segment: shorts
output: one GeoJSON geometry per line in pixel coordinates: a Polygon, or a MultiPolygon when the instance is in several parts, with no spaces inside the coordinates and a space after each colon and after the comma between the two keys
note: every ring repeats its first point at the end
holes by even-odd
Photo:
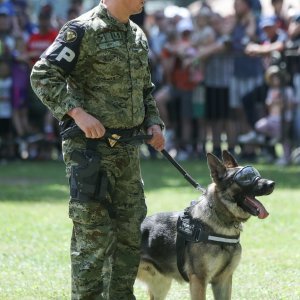
{"type": "Polygon", "coordinates": [[[262,85],[263,81],[263,76],[257,76],[259,77],[244,78],[240,78],[234,77],[231,79],[230,86],[230,107],[233,108],[241,108],[242,106],[242,97],[253,90],[258,86],[262,85]]]}
{"type": "Polygon", "coordinates": [[[205,118],[208,120],[219,120],[228,119],[229,117],[229,90],[228,88],[206,87],[206,93],[205,114],[205,118]]]}
{"type": "Polygon", "coordinates": [[[3,137],[7,136],[10,132],[11,134],[12,128],[12,123],[11,119],[1,118],[0,121],[0,136],[3,137]]]}
{"type": "Polygon", "coordinates": [[[171,87],[170,90],[171,101],[176,100],[180,101],[179,102],[179,115],[184,118],[192,118],[193,116],[193,100],[192,102],[193,96],[193,91],[187,90],[189,91],[183,90],[181,90],[174,87],[171,87]]]}
{"type": "Polygon", "coordinates": [[[12,97],[12,107],[15,109],[20,109],[28,107],[28,93],[30,81],[29,82],[29,77],[30,73],[28,68],[27,66],[20,63],[21,64],[18,64],[14,65],[12,73],[13,75],[12,97]]]}
{"type": "Polygon", "coordinates": [[[193,96],[192,100],[193,104],[193,117],[196,118],[203,118],[205,114],[206,90],[206,89],[204,84],[199,84],[193,91],[193,96]]]}

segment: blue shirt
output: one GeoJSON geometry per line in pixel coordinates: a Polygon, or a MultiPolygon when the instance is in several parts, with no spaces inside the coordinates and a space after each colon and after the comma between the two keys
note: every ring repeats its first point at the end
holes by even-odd
{"type": "Polygon", "coordinates": [[[240,78],[248,78],[255,77],[261,75],[264,69],[263,66],[261,57],[251,57],[245,54],[244,50],[246,46],[250,41],[249,37],[246,34],[246,27],[242,25],[237,23],[232,33],[232,42],[234,58],[234,62],[233,75],[240,78]]]}
{"type": "Polygon", "coordinates": [[[15,11],[13,3],[11,1],[7,0],[8,1],[5,1],[1,3],[0,4],[0,14],[3,13],[4,13],[10,16],[14,16],[15,15],[15,11]]]}

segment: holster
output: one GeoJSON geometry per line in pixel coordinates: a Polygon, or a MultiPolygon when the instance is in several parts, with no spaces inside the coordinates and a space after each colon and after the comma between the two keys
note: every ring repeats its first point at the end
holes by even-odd
{"type": "Polygon", "coordinates": [[[82,201],[103,202],[106,197],[108,184],[108,180],[106,171],[102,169],[101,164],[101,159],[100,154],[94,151],[90,150],[78,151],[80,150],[74,150],[71,155],[71,159],[78,164],[71,167],[71,175],[69,180],[70,188],[70,193],[72,200],[78,201],[82,201]]]}

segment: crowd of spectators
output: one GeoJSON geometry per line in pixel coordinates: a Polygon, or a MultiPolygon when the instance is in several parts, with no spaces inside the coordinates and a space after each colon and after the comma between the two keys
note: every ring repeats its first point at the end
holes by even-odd
{"type": "Polygon", "coordinates": [[[37,21],[35,23],[33,17],[29,12],[29,3],[25,0],[9,1],[11,0],[0,0],[0,160],[9,160],[17,158],[26,159],[37,159],[41,160],[54,158],[59,156],[60,150],[60,140],[58,132],[58,123],[46,107],[37,99],[30,86],[30,75],[31,69],[40,56],[52,43],[56,37],[61,26],[68,20],[76,17],[81,13],[82,5],[82,0],[74,0],[70,1],[70,7],[66,14],[66,19],[56,18],[52,4],[46,4],[41,7],[36,17],[37,21]]]}
{"type": "Polygon", "coordinates": [[[156,86],[155,97],[163,118],[166,123],[167,150],[179,160],[183,160],[193,157],[206,157],[203,155],[208,149],[220,157],[223,147],[249,161],[259,158],[282,165],[289,164],[292,151],[299,146],[299,115],[300,88],[299,82],[300,68],[300,8],[285,5],[284,0],[269,0],[273,12],[265,14],[259,0],[233,0],[232,15],[223,15],[215,12],[208,1],[201,1],[198,10],[192,11],[182,7],[170,6],[163,10],[156,12],[146,30],[150,41],[152,68],[156,86]]]}
{"type": "MultiPolygon", "coordinates": [[[[233,0],[233,14],[222,15],[214,11],[209,2],[202,0],[197,10],[172,5],[147,15],[136,16],[134,20],[142,26],[148,37],[150,49],[149,58],[155,88],[154,95],[166,126],[166,149],[179,160],[204,157],[205,152],[209,150],[219,156],[224,147],[248,160],[263,157],[267,160],[283,165],[289,164],[292,151],[300,146],[299,102],[300,98],[300,10],[285,6],[284,0],[269,0],[273,10],[272,14],[265,15],[259,0],[233,0]],[[278,144],[283,151],[278,150],[278,144]]],[[[75,18],[83,12],[83,0],[70,0],[70,5],[65,18],[56,18],[52,5],[48,4],[41,6],[36,23],[28,11],[28,4],[26,0],[0,0],[0,160],[17,158],[37,160],[52,159],[60,154],[60,141],[58,123],[35,96],[30,87],[29,78],[31,68],[40,55],[52,43],[61,27],[66,21],[75,18]]]]}

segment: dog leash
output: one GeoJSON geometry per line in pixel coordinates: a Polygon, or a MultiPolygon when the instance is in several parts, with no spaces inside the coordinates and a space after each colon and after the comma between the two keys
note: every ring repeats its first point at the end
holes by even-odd
{"type": "MultiPolygon", "coordinates": [[[[206,192],[206,189],[200,185],[197,181],[195,181],[192,177],[176,160],[164,149],[160,151],[163,156],[181,173],[184,177],[195,189],[204,193],[206,192]]],[[[153,136],[154,135],[149,135],[145,134],[147,135],[137,135],[132,137],[132,139],[136,139],[136,140],[144,142],[146,140],[150,140],[153,136]]],[[[108,137],[108,139],[111,139],[117,141],[121,141],[122,143],[122,139],[116,139],[112,136],[108,137]]]]}
{"type": "MultiPolygon", "coordinates": [[[[195,181],[192,177],[176,160],[164,149],[159,152],[173,165],[183,176],[195,189],[202,192],[203,193],[205,193],[206,189],[200,185],[197,181],[195,181]]],[[[132,138],[136,138],[138,141],[142,141],[143,142],[152,138],[152,135],[138,135],[132,138]]],[[[108,138],[114,140],[114,138],[110,137],[108,138]]]]}
{"type": "Polygon", "coordinates": [[[168,152],[164,149],[160,151],[167,160],[174,166],[195,189],[202,192],[203,193],[205,193],[206,189],[200,185],[197,181],[194,180],[191,176],[168,152]]]}

